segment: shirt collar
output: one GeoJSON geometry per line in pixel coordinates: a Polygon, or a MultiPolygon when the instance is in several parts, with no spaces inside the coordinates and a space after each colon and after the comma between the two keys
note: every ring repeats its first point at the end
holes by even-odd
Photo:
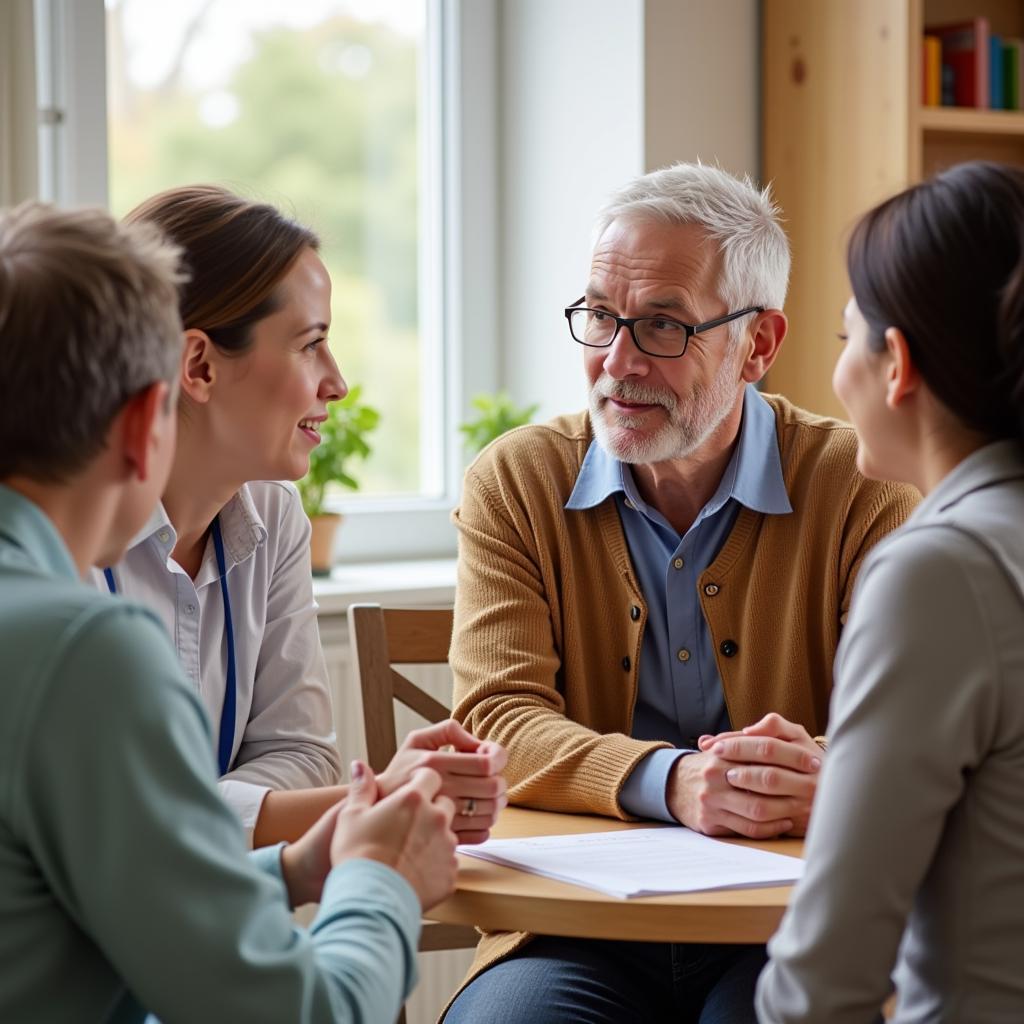
{"type": "MultiPolygon", "coordinates": [[[[783,479],[774,412],[753,386],[748,385],[744,395],[744,407],[738,439],[730,461],[715,493],[701,515],[713,515],[732,498],[754,511],[770,514],[787,514],[792,510],[783,479]]],[[[575,485],[565,506],[566,510],[580,510],[595,507],[612,494],[623,492],[636,504],[639,500],[628,466],[607,453],[594,438],[588,449],[575,485]]]]}
{"type": "MultiPolygon", "coordinates": [[[[221,509],[219,516],[226,557],[234,564],[245,561],[264,543],[268,535],[266,527],[255,506],[248,484],[244,484],[221,509]]],[[[156,536],[169,553],[176,542],[176,533],[161,501],[156,507],[145,525],[130,543],[129,550],[156,536]]]]}
{"type": "Polygon", "coordinates": [[[915,509],[908,522],[924,519],[937,512],[944,512],[972,492],[1005,481],[1024,478],[1024,451],[1019,441],[1011,439],[994,442],[974,452],[956,466],[915,509]]]}
{"type": "Polygon", "coordinates": [[[9,564],[13,560],[54,576],[80,580],[80,575],[66,544],[49,517],[34,502],[12,489],[0,483],[0,536],[19,551],[12,560],[5,556],[3,560],[9,564]]]}
{"type": "MultiPolygon", "coordinates": [[[[753,385],[748,385],[745,391],[743,417],[737,446],[729,467],[735,466],[735,474],[729,495],[753,511],[769,514],[785,514],[793,512],[784,481],[781,463],[775,413],[753,385]]],[[[728,468],[722,483],[730,476],[728,468]]]]}

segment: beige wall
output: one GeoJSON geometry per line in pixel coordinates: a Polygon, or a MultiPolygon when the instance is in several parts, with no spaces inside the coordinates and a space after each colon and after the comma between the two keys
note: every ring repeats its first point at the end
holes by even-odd
{"type": "Polygon", "coordinates": [[[756,177],[759,170],[759,0],[646,0],[644,26],[644,167],[649,171],[683,159],[715,162],[733,173],[747,173],[756,177]]]}
{"type": "Polygon", "coordinates": [[[11,205],[37,194],[37,133],[34,49],[32,32],[33,16],[33,0],[0,0],[0,206],[11,205]]]}
{"type": "Polygon", "coordinates": [[[540,402],[539,420],[586,405],[580,348],[568,338],[562,308],[581,294],[588,274],[592,219],[609,192],[635,175],[683,159],[716,162],[732,172],[757,176],[759,169],[759,5],[757,0],[498,0],[499,81],[498,277],[501,300],[495,325],[499,340],[498,379],[519,402],[540,402]]]}

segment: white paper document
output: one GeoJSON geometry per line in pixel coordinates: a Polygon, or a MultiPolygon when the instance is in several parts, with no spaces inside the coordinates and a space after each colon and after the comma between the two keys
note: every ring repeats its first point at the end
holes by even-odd
{"type": "Polygon", "coordinates": [[[492,839],[478,845],[457,847],[460,853],[595,890],[621,898],[728,888],[759,887],[788,884],[800,878],[804,864],[801,859],[715,840],[684,827],[643,829],[511,839],[492,839]]]}

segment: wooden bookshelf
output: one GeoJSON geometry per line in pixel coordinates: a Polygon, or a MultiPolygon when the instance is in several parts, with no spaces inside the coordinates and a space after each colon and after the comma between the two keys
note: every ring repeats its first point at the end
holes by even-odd
{"type": "Polygon", "coordinates": [[[982,110],[973,110],[966,108],[940,107],[923,107],[918,114],[919,125],[926,138],[944,135],[960,136],[965,135],[991,135],[1024,136],[1024,111],[982,110]]]}
{"type": "Polygon", "coordinates": [[[848,294],[844,253],[849,230],[862,212],[886,196],[953,163],[978,157],[1024,164],[1024,112],[922,106],[921,99],[921,43],[925,25],[952,23],[984,15],[997,35],[1024,37],[1024,0],[763,0],[763,73],[762,174],[773,185],[793,247],[794,261],[787,307],[790,334],[766,383],[808,409],[842,416],[842,410],[831,389],[831,375],[838,352],[835,336],[848,294]]]}

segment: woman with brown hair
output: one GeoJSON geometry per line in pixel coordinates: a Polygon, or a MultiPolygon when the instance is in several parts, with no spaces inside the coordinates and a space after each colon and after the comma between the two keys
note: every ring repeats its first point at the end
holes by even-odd
{"type": "MultiPolygon", "coordinates": [[[[314,233],[266,204],[251,202],[215,185],[171,189],[142,203],[125,219],[155,223],[182,251],[190,278],[179,294],[185,342],[181,371],[177,452],[162,503],[118,564],[94,573],[95,585],[138,599],[158,612],[211,719],[222,793],[258,846],[299,835],[342,795],[326,667],[318,633],[309,559],[309,523],[289,482],[305,474],[329,405],[348,391],[326,341],[331,318],[331,284],[314,233]]],[[[454,827],[462,842],[483,839],[504,801],[503,751],[492,743],[479,743],[453,722],[412,733],[378,783],[385,796],[422,764],[438,769],[458,812],[454,827]],[[455,754],[439,752],[451,743],[455,754]]]]}
{"type": "Polygon", "coordinates": [[[762,1022],[855,1022],[876,1020],[896,963],[896,1021],[1015,1021],[1024,1019],[1024,549],[1024,170],[990,162],[959,165],[878,205],[858,223],[848,246],[848,267],[853,295],[845,311],[844,346],[832,382],[858,433],[858,467],[869,477],[912,482],[926,497],[904,526],[871,551],[860,574],[836,663],[829,746],[808,833],[806,871],[769,953],[772,958],[759,983],[757,1009],[762,1022]]]}

